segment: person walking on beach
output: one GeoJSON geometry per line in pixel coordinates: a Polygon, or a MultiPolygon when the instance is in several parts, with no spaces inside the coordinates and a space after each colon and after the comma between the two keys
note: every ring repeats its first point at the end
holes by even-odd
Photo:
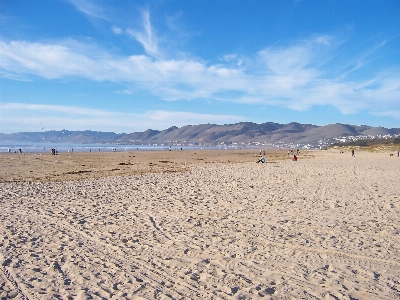
{"type": "Polygon", "coordinates": [[[355,155],[355,152],[353,148],[352,153],[352,157],[356,156],[355,155]]]}

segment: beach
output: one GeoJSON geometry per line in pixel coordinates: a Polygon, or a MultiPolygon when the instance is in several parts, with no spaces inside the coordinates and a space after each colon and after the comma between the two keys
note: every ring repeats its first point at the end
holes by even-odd
{"type": "Polygon", "coordinates": [[[259,150],[145,151],[140,152],[60,154],[0,154],[0,287],[0,299],[289,299],[400,299],[400,179],[399,174],[400,158],[384,153],[356,152],[354,158],[349,151],[342,154],[335,150],[301,152],[295,163],[285,151],[266,150],[266,163],[257,163],[259,150]]]}

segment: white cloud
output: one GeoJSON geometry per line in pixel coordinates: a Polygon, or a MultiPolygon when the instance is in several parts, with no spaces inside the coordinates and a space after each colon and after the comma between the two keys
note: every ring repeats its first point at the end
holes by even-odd
{"type": "Polygon", "coordinates": [[[143,25],[142,31],[133,30],[131,29],[127,29],[127,33],[134,37],[138,42],[142,44],[146,53],[151,56],[156,57],[160,56],[158,45],[158,40],[155,33],[150,21],[150,15],[149,10],[144,10],[142,14],[142,27],[143,25]]]}
{"type": "Polygon", "coordinates": [[[78,115],[95,116],[100,117],[109,116],[110,113],[104,111],[71,106],[54,105],[38,104],[11,103],[0,104],[1,111],[4,112],[25,111],[38,112],[43,114],[48,113],[60,113],[68,115],[78,115]]]}
{"type": "Polygon", "coordinates": [[[122,30],[121,28],[114,25],[112,27],[112,32],[113,30],[114,34],[118,35],[122,34],[122,30]]]}
{"type": "Polygon", "coordinates": [[[97,5],[94,1],[88,0],[69,0],[70,3],[74,5],[77,9],[86,15],[91,18],[99,18],[108,21],[106,14],[101,6],[97,5]]]}
{"type": "MultiPolygon", "coordinates": [[[[16,41],[6,42],[0,41],[0,54],[2,58],[0,62],[0,68],[6,72],[21,75],[25,74],[43,77],[49,79],[61,78],[65,76],[72,76],[81,74],[81,76],[90,75],[86,72],[94,72],[89,76],[96,76],[95,71],[99,71],[99,67],[93,58],[89,57],[84,53],[74,52],[72,48],[60,43],[49,44],[39,43],[32,43],[24,41],[16,41]]],[[[82,47],[88,49],[83,44],[82,47]]],[[[95,79],[95,77],[90,78],[95,79]]]]}
{"type": "Polygon", "coordinates": [[[124,89],[126,90],[120,90],[116,91],[117,94],[132,95],[134,94],[134,92],[130,90],[124,89]]]}
{"type": "Polygon", "coordinates": [[[26,131],[27,126],[31,131],[54,130],[60,130],[64,129],[73,130],[85,130],[89,128],[102,131],[127,132],[143,131],[149,129],[154,129],[161,130],[173,126],[181,127],[192,123],[197,124],[213,122],[211,123],[222,124],[243,120],[243,116],[210,114],[206,114],[178,111],[165,111],[159,110],[147,111],[143,113],[124,113],[93,109],[89,109],[75,106],[68,106],[14,103],[5,103],[0,105],[1,116],[0,121],[0,132],[5,133],[13,133],[21,131],[26,131]]]}
{"type": "Polygon", "coordinates": [[[400,110],[390,110],[386,111],[383,111],[373,112],[370,114],[383,117],[391,117],[395,119],[400,120],[400,110]]]}
{"type": "MultiPolygon", "coordinates": [[[[142,44],[146,53],[142,55],[120,56],[111,53],[95,45],[68,40],[45,43],[22,41],[0,41],[0,72],[4,77],[17,79],[34,80],[34,75],[48,79],[81,78],[97,81],[112,81],[125,86],[119,93],[135,94],[138,90],[145,91],[164,100],[187,100],[196,99],[228,101],[244,103],[277,105],[297,110],[305,110],[317,105],[331,105],[345,114],[355,113],[361,110],[374,112],[384,104],[385,111],[398,111],[400,95],[400,75],[396,73],[386,73],[381,69],[377,75],[372,74],[364,80],[350,80],[346,75],[364,67],[370,58],[384,43],[365,51],[353,69],[340,70],[340,67],[327,67],[326,62],[334,58],[335,38],[327,36],[318,36],[291,46],[269,47],[260,51],[253,57],[248,58],[244,68],[241,63],[233,63],[239,59],[239,55],[233,54],[226,55],[216,64],[208,64],[198,59],[180,59],[164,58],[160,53],[158,41],[151,24],[149,10],[143,12],[143,31],[128,30],[142,44]]],[[[349,57],[349,62],[355,58],[349,57]]]]}
{"type": "Polygon", "coordinates": [[[189,112],[169,111],[156,110],[150,111],[141,116],[145,118],[153,121],[162,122],[166,122],[170,123],[172,119],[175,120],[182,126],[189,124],[196,120],[194,124],[207,123],[211,122],[219,124],[224,123],[235,122],[243,119],[241,116],[220,115],[210,114],[202,114],[189,112]]]}

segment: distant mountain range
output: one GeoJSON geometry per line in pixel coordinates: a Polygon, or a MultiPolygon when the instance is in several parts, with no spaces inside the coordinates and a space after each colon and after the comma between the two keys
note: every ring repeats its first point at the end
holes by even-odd
{"type": "Polygon", "coordinates": [[[377,137],[391,135],[391,136],[400,134],[400,128],[395,128],[373,127],[365,125],[358,126],[354,125],[334,124],[319,126],[308,124],[302,124],[293,122],[288,124],[282,124],[270,122],[259,124],[248,122],[241,122],[241,123],[221,125],[211,124],[189,125],[179,128],[175,126],[169,128],[161,131],[149,129],[143,132],[139,132],[118,134],[113,132],[83,131],[70,131],[66,130],[56,131],[34,132],[22,132],[10,134],[6,134],[0,133],[0,139],[2,143],[30,142],[33,143],[45,142],[62,143],[86,143],[90,144],[97,143],[122,144],[159,144],[163,143],[180,144],[213,144],[224,143],[228,144],[253,143],[268,143],[275,144],[279,143],[308,144],[315,144],[322,140],[327,141],[346,136],[370,136],[377,137]]]}

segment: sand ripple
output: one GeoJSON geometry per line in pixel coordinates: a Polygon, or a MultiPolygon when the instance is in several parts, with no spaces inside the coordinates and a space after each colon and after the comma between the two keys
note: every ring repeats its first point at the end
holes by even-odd
{"type": "Polygon", "coordinates": [[[334,153],[309,160],[271,162],[266,164],[245,163],[225,164],[217,163],[191,166],[191,172],[181,173],[148,174],[64,182],[25,182],[0,184],[0,233],[1,267],[0,271],[1,297],[20,299],[193,299],[308,299],[400,299],[400,195],[398,174],[400,159],[381,155],[358,155],[356,159],[334,153]]]}

